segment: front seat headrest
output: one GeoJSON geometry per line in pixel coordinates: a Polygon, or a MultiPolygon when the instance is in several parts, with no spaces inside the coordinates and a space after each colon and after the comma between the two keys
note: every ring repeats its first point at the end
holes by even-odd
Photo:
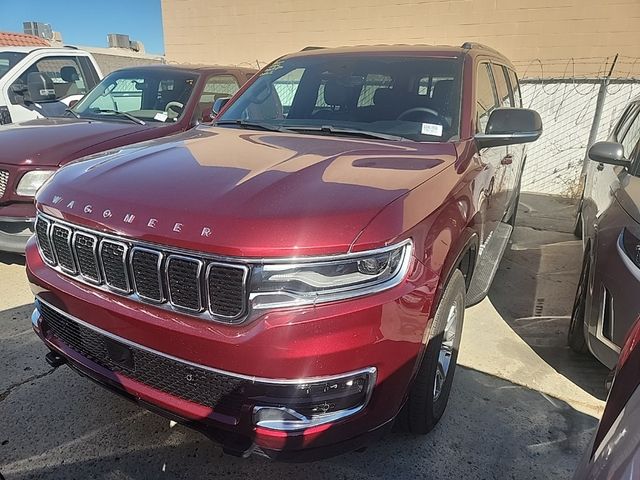
{"type": "Polygon", "coordinates": [[[45,74],[41,72],[30,72],[27,77],[27,87],[29,96],[28,100],[32,102],[39,102],[43,101],[54,100],[56,97],[54,86],[52,80],[45,74]]]}
{"type": "Polygon", "coordinates": [[[60,73],[61,77],[65,82],[69,83],[77,81],[79,78],[79,76],[75,67],[71,66],[65,66],[61,68],[60,73]]]}
{"type": "Polygon", "coordinates": [[[348,102],[348,98],[349,88],[336,79],[331,79],[326,82],[324,86],[323,97],[324,95],[324,101],[327,105],[334,106],[345,106],[348,102]]]}

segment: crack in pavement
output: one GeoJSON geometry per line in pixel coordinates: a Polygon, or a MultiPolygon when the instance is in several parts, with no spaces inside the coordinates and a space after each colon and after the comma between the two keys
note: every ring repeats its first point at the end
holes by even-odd
{"type": "Polygon", "coordinates": [[[51,368],[51,369],[43,373],[36,375],[34,375],[20,382],[15,383],[11,385],[5,390],[0,394],[0,402],[4,401],[12,392],[14,390],[25,384],[29,383],[33,381],[38,380],[47,376],[54,372],[57,368],[51,368]]]}

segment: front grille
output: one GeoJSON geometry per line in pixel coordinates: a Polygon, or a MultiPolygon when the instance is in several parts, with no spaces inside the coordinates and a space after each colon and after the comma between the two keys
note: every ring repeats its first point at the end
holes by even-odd
{"type": "Polygon", "coordinates": [[[77,231],[74,236],[73,245],[77,259],[78,267],[80,274],[91,281],[96,282],[100,282],[100,274],[97,255],[97,238],[92,235],[77,231]]]}
{"type": "Polygon", "coordinates": [[[123,295],[133,295],[136,300],[155,304],[163,308],[182,310],[205,318],[231,323],[241,322],[247,312],[247,286],[249,270],[247,266],[220,262],[174,252],[168,249],[147,245],[141,246],[132,241],[124,239],[117,240],[98,232],[61,223],[39,213],[36,222],[36,233],[41,254],[48,263],[65,274],[123,295]]]}
{"type": "Polygon", "coordinates": [[[170,300],[173,305],[191,310],[199,311],[201,308],[201,276],[202,262],[193,259],[175,256],[171,256],[167,261],[167,277],[170,295],[170,300]]]}
{"type": "Polygon", "coordinates": [[[244,380],[187,364],[125,343],[107,336],[74,320],[39,301],[38,305],[42,318],[42,326],[46,336],[51,335],[68,347],[82,356],[113,372],[118,373],[168,394],[227,413],[239,414],[241,405],[240,388],[244,380]]]}
{"type": "Polygon", "coordinates": [[[52,247],[49,234],[50,232],[50,222],[42,217],[38,217],[36,221],[35,229],[37,241],[39,246],[40,251],[43,257],[47,262],[51,263],[55,263],[55,259],[53,253],[52,247]]]}
{"type": "Polygon", "coordinates": [[[213,314],[231,318],[235,318],[243,314],[244,304],[243,300],[245,296],[244,289],[246,271],[240,269],[212,263],[209,267],[207,278],[207,283],[210,309],[213,314]]]}
{"type": "Polygon", "coordinates": [[[102,264],[105,283],[113,289],[128,293],[130,289],[129,280],[126,261],[128,248],[124,243],[103,239],[100,244],[99,250],[100,254],[100,260],[102,264]]]}
{"type": "Polygon", "coordinates": [[[9,172],[5,170],[0,170],[0,196],[1,198],[4,194],[8,184],[9,176],[9,172]]]}
{"type": "Polygon", "coordinates": [[[131,262],[136,292],[143,298],[153,301],[159,302],[163,300],[163,296],[160,271],[161,269],[162,255],[158,252],[145,249],[134,248],[132,252],[132,257],[131,262]]]}
{"type": "Polygon", "coordinates": [[[71,247],[71,239],[72,231],[67,227],[60,225],[54,224],[51,229],[51,237],[57,261],[62,268],[70,272],[74,273],[76,272],[74,259],[71,247]]]}

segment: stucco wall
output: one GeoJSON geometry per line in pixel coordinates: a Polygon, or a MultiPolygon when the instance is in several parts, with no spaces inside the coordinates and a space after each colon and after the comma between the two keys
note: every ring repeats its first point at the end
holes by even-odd
{"type": "MultiPolygon", "coordinates": [[[[310,45],[321,46],[390,43],[460,44],[469,40],[485,43],[503,52],[523,70],[529,62],[539,58],[546,65],[549,72],[566,67],[554,65],[555,59],[613,56],[617,53],[637,57],[637,33],[640,22],[640,0],[326,0],[320,1],[298,0],[162,0],[165,47],[168,60],[195,63],[242,64],[263,64],[278,56],[310,45]]],[[[596,68],[589,62],[577,61],[575,67],[577,71],[596,68]]]]}

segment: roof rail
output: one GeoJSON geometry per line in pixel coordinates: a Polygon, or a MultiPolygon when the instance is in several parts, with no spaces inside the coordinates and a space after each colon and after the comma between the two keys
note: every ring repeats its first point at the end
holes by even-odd
{"type": "Polygon", "coordinates": [[[500,53],[498,51],[488,46],[481,43],[475,42],[464,42],[461,46],[462,49],[468,49],[466,50],[475,49],[481,49],[489,51],[496,53],[500,53]]]}
{"type": "Polygon", "coordinates": [[[314,50],[323,49],[327,47],[317,46],[307,46],[302,49],[301,48],[301,52],[310,51],[314,50]]]}

